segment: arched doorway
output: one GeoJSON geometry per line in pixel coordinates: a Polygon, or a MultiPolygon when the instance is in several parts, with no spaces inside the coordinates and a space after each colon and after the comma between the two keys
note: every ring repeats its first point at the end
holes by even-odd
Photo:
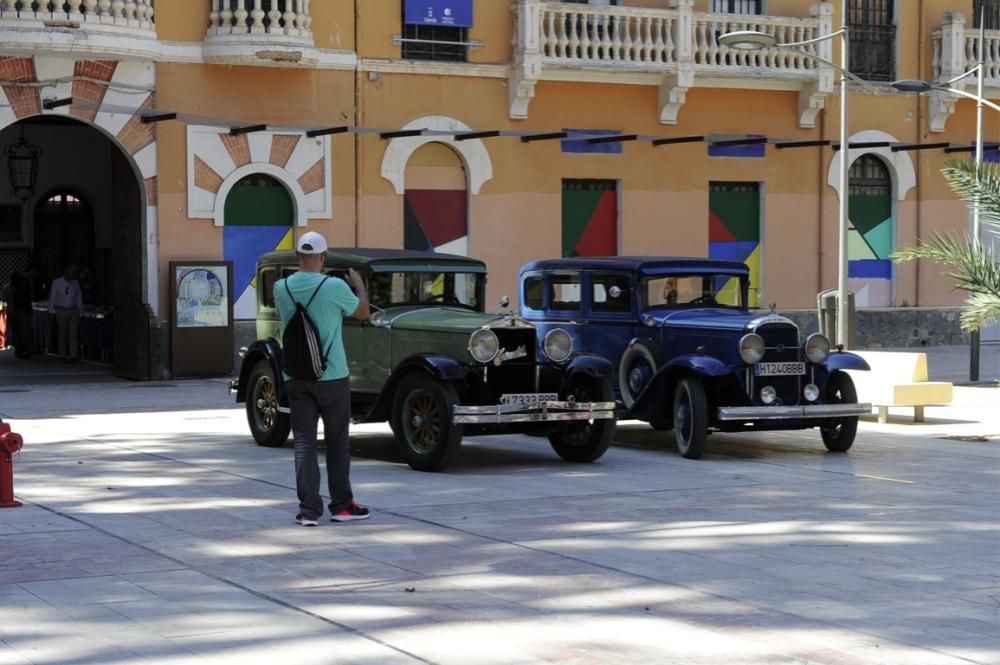
{"type": "Polygon", "coordinates": [[[241,178],[232,188],[225,199],[223,245],[224,259],[234,263],[234,319],[255,319],[257,310],[255,277],[257,261],[262,254],[279,249],[292,249],[295,212],[293,200],[287,189],[274,177],[260,173],[254,173],[241,178]]]}
{"type": "MultiPolygon", "coordinates": [[[[0,268],[10,268],[14,261],[34,261],[38,268],[33,299],[38,304],[48,298],[48,284],[70,264],[75,264],[83,271],[81,285],[85,287],[85,316],[81,322],[80,341],[85,358],[111,365],[116,376],[137,379],[151,379],[153,313],[143,299],[146,292],[145,190],[135,165],[119,144],[97,127],[69,115],[50,114],[23,119],[0,130],[0,148],[15,142],[21,137],[39,148],[35,189],[20,199],[4,188],[0,193],[0,204],[19,207],[22,229],[19,242],[0,243],[0,268]]],[[[0,182],[8,181],[7,162],[0,160],[0,182]]]]}
{"type": "Polygon", "coordinates": [[[413,250],[468,255],[469,251],[468,228],[468,198],[466,186],[466,174],[461,157],[445,144],[433,142],[424,144],[414,151],[408,160],[405,173],[404,212],[404,248],[413,250]]]}
{"type": "Polygon", "coordinates": [[[849,175],[849,214],[850,222],[848,259],[849,289],[854,292],[856,307],[891,307],[893,299],[893,265],[890,257],[895,241],[895,232],[893,216],[893,183],[889,169],[880,157],[872,154],[864,154],[851,165],[849,175]]]}

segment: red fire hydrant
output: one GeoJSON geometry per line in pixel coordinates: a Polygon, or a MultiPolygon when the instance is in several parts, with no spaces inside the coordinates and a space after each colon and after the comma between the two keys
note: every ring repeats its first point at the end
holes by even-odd
{"type": "Polygon", "coordinates": [[[23,438],[19,434],[12,432],[9,425],[0,420],[0,508],[18,507],[23,504],[14,498],[13,483],[13,455],[20,451],[23,445],[23,438]]]}

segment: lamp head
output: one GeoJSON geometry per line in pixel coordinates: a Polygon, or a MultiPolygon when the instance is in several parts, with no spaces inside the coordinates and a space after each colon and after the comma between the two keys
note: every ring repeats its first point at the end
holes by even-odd
{"type": "Polygon", "coordinates": [[[925,81],[915,80],[898,80],[891,83],[891,86],[895,89],[904,92],[923,93],[931,91],[934,87],[932,84],[925,81]]]}
{"type": "Polygon", "coordinates": [[[764,32],[756,31],[733,31],[720,36],[718,40],[721,45],[738,50],[757,50],[774,47],[778,42],[775,36],[764,32]]]}

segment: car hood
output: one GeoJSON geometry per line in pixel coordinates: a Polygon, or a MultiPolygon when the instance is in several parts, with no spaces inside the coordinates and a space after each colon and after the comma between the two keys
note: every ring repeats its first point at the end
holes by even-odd
{"type": "Polygon", "coordinates": [[[395,307],[386,311],[385,319],[392,329],[415,330],[429,330],[447,332],[471,332],[481,327],[501,321],[504,317],[493,314],[472,311],[454,307],[437,307],[416,306],[412,307],[395,307]]]}
{"type": "Polygon", "coordinates": [[[674,328],[716,329],[742,331],[746,329],[750,323],[760,317],[745,311],[711,307],[692,309],[660,309],[647,312],[646,316],[651,316],[658,326],[674,328]]]}

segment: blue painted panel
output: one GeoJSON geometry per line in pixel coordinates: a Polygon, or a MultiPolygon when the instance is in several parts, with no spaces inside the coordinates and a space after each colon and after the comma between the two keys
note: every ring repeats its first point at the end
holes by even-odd
{"type": "Polygon", "coordinates": [[[405,0],[405,23],[410,24],[455,27],[473,27],[473,0],[405,0]]]}
{"type": "Polygon", "coordinates": [[[622,134],[619,130],[573,129],[564,128],[563,130],[571,135],[578,134],[586,134],[588,138],[566,138],[561,141],[561,151],[565,153],[585,153],[622,154],[624,149],[622,142],[611,143],[589,144],[588,139],[603,136],[609,136],[622,134]]]}
{"type": "Polygon", "coordinates": [[[289,231],[289,226],[224,226],[223,246],[224,260],[232,261],[234,265],[234,297],[238,298],[254,278],[258,259],[263,254],[274,250],[289,231]]]}
{"type": "MultiPolygon", "coordinates": [[[[719,147],[709,143],[708,146],[708,156],[713,157],[763,158],[766,156],[766,144],[743,145],[731,146],[723,146],[719,147]]],[[[765,136],[752,134],[746,138],[762,138],[765,136]]]]}
{"type": "Polygon", "coordinates": [[[860,279],[891,279],[892,275],[892,264],[890,260],[879,260],[866,259],[862,260],[850,260],[848,268],[848,277],[860,279]]]}

